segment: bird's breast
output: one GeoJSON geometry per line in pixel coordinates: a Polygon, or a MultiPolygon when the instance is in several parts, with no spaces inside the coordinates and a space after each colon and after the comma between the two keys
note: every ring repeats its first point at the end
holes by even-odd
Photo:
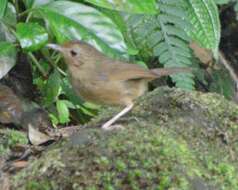
{"type": "Polygon", "coordinates": [[[84,80],[78,78],[77,80],[72,80],[72,84],[74,89],[76,93],[86,101],[90,101],[90,102],[98,104],[115,105],[127,105],[133,101],[135,99],[143,94],[147,89],[147,84],[148,83],[143,80],[125,81],[115,81],[93,80],[84,80]]]}

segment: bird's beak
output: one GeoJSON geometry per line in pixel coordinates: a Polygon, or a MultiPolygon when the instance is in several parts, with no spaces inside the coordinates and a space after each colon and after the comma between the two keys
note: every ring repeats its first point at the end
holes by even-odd
{"type": "Polygon", "coordinates": [[[63,52],[64,48],[62,46],[55,44],[47,44],[46,47],[53,49],[58,51],[63,52]]]}

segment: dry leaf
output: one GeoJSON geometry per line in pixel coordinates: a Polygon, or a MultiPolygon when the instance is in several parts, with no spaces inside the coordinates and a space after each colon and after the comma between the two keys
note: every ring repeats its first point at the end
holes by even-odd
{"type": "Polygon", "coordinates": [[[17,169],[20,169],[26,167],[28,165],[28,161],[16,161],[11,164],[12,166],[13,167],[17,169]]]}
{"type": "Polygon", "coordinates": [[[28,128],[28,136],[29,140],[31,143],[32,144],[37,146],[50,141],[53,140],[55,140],[51,137],[50,137],[47,135],[41,132],[36,129],[31,125],[29,123],[28,128]]]}

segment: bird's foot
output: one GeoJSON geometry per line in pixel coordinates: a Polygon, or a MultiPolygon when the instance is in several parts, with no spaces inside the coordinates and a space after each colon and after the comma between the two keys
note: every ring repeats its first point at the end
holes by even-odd
{"type": "Polygon", "coordinates": [[[109,125],[111,126],[104,125],[103,124],[102,129],[106,131],[117,130],[123,130],[126,128],[124,126],[119,124],[114,124],[116,125],[109,125]]]}

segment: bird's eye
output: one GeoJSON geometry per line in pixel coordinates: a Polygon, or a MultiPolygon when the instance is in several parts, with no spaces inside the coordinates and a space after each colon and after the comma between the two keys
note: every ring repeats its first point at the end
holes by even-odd
{"type": "Polygon", "coordinates": [[[77,55],[77,52],[73,50],[70,51],[71,56],[73,56],[73,57],[77,55]]]}

